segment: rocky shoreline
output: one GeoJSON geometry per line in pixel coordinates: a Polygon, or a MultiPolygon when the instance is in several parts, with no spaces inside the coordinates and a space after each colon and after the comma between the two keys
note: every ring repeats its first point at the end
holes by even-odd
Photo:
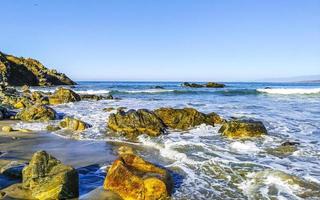
{"type": "MultiPolygon", "coordinates": [[[[19,58],[0,53],[0,67],[2,71],[2,84],[0,88],[0,120],[7,120],[33,122],[46,122],[55,120],[55,122],[47,126],[47,131],[52,132],[59,130],[68,130],[75,136],[93,125],[72,116],[61,116],[55,111],[54,106],[73,102],[88,101],[94,103],[95,101],[120,99],[111,95],[106,96],[89,94],[79,94],[68,87],[59,87],[53,92],[44,92],[32,90],[28,86],[72,85],[76,83],[64,75],[48,69],[38,62],[32,59],[19,58]],[[12,69],[17,69],[32,79],[19,79],[12,78],[15,73],[17,77],[23,76],[12,69]],[[9,85],[22,86],[21,88],[10,87],[9,85]]],[[[203,113],[193,108],[187,107],[181,108],[161,107],[154,109],[136,109],[118,108],[115,112],[115,108],[105,108],[104,111],[108,112],[114,110],[105,121],[105,132],[114,134],[115,136],[124,137],[129,141],[133,141],[138,137],[142,135],[156,138],[173,133],[181,134],[204,124],[211,127],[218,125],[218,132],[223,140],[255,140],[269,134],[263,122],[248,118],[224,119],[214,112],[203,113]]],[[[1,155],[1,165],[0,176],[4,177],[4,182],[10,184],[3,184],[0,189],[0,199],[74,199],[79,198],[81,192],[83,171],[76,169],[74,165],[65,164],[59,157],[52,154],[51,149],[36,149],[24,160],[7,160],[1,155]]],[[[130,147],[121,145],[117,147],[117,153],[112,154],[112,160],[108,160],[109,165],[102,176],[103,180],[99,186],[89,190],[80,198],[87,199],[158,200],[170,199],[174,189],[175,179],[171,171],[154,163],[147,161],[130,147]]],[[[27,129],[14,129],[9,123],[1,127],[1,136],[4,142],[16,144],[21,140],[24,145],[29,142],[21,136],[34,133],[27,129]]],[[[269,149],[267,152],[278,157],[285,157],[290,155],[298,149],[299,143],[288,141],[278,147],[269,149]]],[[[223,88],[224,84],[210,82],[206,84],[186,83],[182,87],[203,88],[223,88]]],[[[82,159],[81,154],[73,159],[82,159]]],[[[38,138],[35,133],[32,139],[38,138]]],[[[88,155],[83,159],[88,159],[88,155]]]]}

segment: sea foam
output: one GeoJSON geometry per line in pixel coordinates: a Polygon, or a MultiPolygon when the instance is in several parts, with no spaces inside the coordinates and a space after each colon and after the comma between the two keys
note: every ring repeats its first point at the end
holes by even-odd
{"type": "Polygon", "coordinates": [[[320,88],[311,88],[307,89],[303,88],[269,88],[271,89],[267,88],[268,89],[264,88],[266,89],[257,89],[258,92],[266,93],[271,94],[282,94],[286,95],[295,94],[320,94],[320,88]]]}

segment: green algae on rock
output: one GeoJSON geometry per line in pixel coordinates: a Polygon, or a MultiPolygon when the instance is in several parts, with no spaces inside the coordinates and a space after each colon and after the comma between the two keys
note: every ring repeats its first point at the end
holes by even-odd
{"type": "Polygon", "coordinates": [[[39,61],[29,58],[16,57],[11,55],[3,54],[5,53],[0,52],[0,82],[6,85],[17,86],[29,85],[30,86],[41,86],[64,85],[75,85],[76,83],[69,78],[63,73],[59,73],[55,70],[49,69],[42,65],[39,61]]]}
{"type": "Polygon", "coordinates": [[[258,121],[250,120],[230,120],[232,121],[225,122],[219,130],[219,133],[222,133],[222,135],[230,138],[247,139],[245,138],[258,137],[267,134],[267,131],[265,127],[262,122],[258,121]]]}
{"type": "Polygon", "coordinates": [[[172,189],[172,179],[168,171],[164,169],[158,167],[144,160],[140,157],[132,153],[121,153],[118,159],[114,161],[111,167],[107,172],[107,176],[104,183],[104,189],[113,191],[119,195],[122,199],[127,200],[163,200],[168,199],[171,193],[172,189]]]}
{"type": "Polygon", "coordinates": [[[166,126],[173,129],[184,130],[203,124],[211,125],[213,126],[216,122],[220,123],[221,119],[218,115],[214,113],[210,113],[209,115],[202,113],[193,108],[173,109],[175,108],[161,108],[154,111],[157,116],[161,119],[166,126]]]}
{"type": "Polygon", "coordinates": [[[24,168],[22,172],[22,187],[27,190],[30,190],[33,198],[40,199],[68,199],[75,198],[79,196],[79,178],[78,173],[75,169],[70,166],[65,165],[55,158],[44,151],[38,151],[33,155],[29,165],[24,168]]]}
{"type": "Polygon", "coordinates": [[[17,119],[20,119],[24,121],[43,121],[54,120],[56,117],[56,113],[53,109],[49,107],[44,105],[36,104],[37,105],[30,106],[26,108],[19,112],[16,116],[17,119]]]}
{"type": "Polygon", "coordinates": [[[146,134],[152,136],[157,136],[165,132],[165,126],[163,123],[154,112],[144,109],[140,109],[138,110],[129,110],[128,112],[120,111],[116,112],[118,113],[112,114],[110,115],[108,121],[108,128],[113,131],[124,134],[125,136],[129,137],[133,137],[137,136],[141,134],[146,134]]]}
{"type": "Polygon", "coordinates": [[[66,103],[80,101],[81,99],[80,95],[79,95],[73,91],[69,89],[60,87],[54,93],[48,97],[49,99],[49,104],[54,105],[66,103]]]}
{"type": "Polygon", "coordinates": [[[90,125],[78,119],[69,117],[67,117],[63,119],[59,124],[59,125],[61,128],[65,128],[75,131],[82,131],[92,126],[90,126],[90,125]]]}

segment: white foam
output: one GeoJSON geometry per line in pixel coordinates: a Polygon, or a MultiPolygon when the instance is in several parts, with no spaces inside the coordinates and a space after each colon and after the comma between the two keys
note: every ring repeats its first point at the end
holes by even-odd
{"type": "Polygon", "coordinates": [[[125,91],[123,92],[130,93],[159,93],[168,92],[172,92],[175,90],[163,89],[148,89],[144,90],[131,90],[125,91]]]}
{"type": "Polygon", "coordinates": [[[260,149],[256,146],[254,142],[249,141],[241,142],[238,141],[231,143],[230,146],[231,149],[241,153],[255,153],[260,151],[260,149]]]}
{"type": "Polygon", "coordinates": [[[269,89],[257,89],[258,92],[266,93],[271,94],[282,94],[286,95],[293,94],[316,94],[320,93],[320,88],[271,88],[269,89]]]}
{"type": "Polygon", "coordinates": [[[76,93],[81,94],[108,94],[111,92],[108,90],[78,90],[80,91],[74,90],[76,93]]]}

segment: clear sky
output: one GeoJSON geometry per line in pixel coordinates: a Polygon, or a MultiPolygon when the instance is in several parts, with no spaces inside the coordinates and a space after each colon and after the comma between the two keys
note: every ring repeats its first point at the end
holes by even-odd
{"type": "Polygon", "coordinates": [[[65,73],[75,80],[167,80],[236,81],[257,80],[267,78],[320,74],[320,0],[143,0],[29,0],[0,0],[0,11],[1,15],[0,30],[0,51],[19,56],[36,58],[50,68],[54,68],[65,73]]]}

